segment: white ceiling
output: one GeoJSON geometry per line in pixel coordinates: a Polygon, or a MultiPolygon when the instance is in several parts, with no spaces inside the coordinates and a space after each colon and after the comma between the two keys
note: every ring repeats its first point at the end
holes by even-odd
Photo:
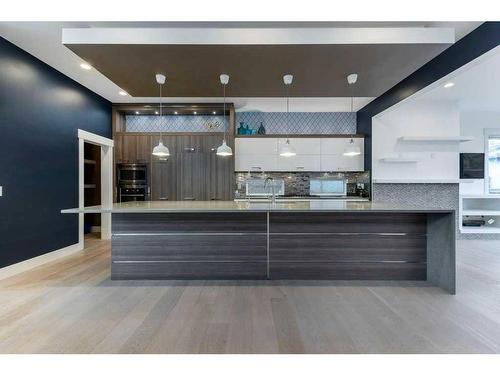
{"type": "MultiPolygon", "coordinates": [[[[250,22],[236,23],[205,22],[201,23],[183,22],[85,22],[0,22],[0,35],[11,42],[93,91],[114,103],[122,103],[155,102],[157,98],[143,98],[118,95],[120,88],[99,72],[94,69],[87,71],[80,68],[81,59],[61,43],[62,33],[63,28],[105,27],[150,28],[166,27],[185,28],[193,27],[204,28],[252,28],[263,27],[263,23],[254,23],[250,22]]],[[[265,27],[272,28],[323,27],[454,27],[457,41],[482,23],[479,22],[357,22],[349,23],[345,22],[293,23],[265,23],[265,27]]],[[[291,103],[293,111],[350,111],[350,98],[294,98],[291,103]]],[[[228,101],[235,102],[237,110],[252,110],[283,111],[283,101],[275,98],[229,98],[228,101]]],[[[169,102],[193,102],[220,101],[220,98],[165,98],[169,102]]],[[[358,110],[374,98],[356,98],[353,109],[358,110]]]]}
{"type": "Polygon", "coordinates": [[[457,104],[460,111],[491,111],[500,112],[500,45],[494,49],[476,59],[470,63],[440,80],[427,89],[420,95],[418,95],[418,100],[425,100],[453,102],[457,104]],[[444,84],[450,82],[454,83],[454,87],[445,88],[444,84]]]}

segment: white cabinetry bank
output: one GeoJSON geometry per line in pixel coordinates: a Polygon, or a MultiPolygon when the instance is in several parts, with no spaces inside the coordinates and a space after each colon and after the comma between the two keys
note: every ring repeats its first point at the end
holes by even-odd
{"type": "Polygon", "coordinates": [[[278,154],[282,144],[286,141],[286,137],[240,137],[235,139],[235,171],[262,171],[299,172],[303,171],[312,172],[317,172],[321,171],[330,172],[336,171],[349,172],[364,171],[364,138],[357,136],[352,138],[344,136],[340,137],[292,137],[288,139],[296,152],[296,156],[290,157],[282,157],[278,154]],[[343,156],[344,151],[349,145],[352,139],[353,143],[361,149],[361,154],[356,156],[343,156]]]}

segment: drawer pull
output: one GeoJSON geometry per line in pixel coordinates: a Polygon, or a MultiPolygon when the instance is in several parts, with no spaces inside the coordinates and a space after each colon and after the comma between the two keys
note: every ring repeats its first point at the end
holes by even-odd
{"type": "Polygon", "coordinates": [[[190,152],[194,152],[195,150],[195,148],[193,147],[186,147],[185,146],[184,151],[190,152]]]}
{"type": "Polygon", "coordinates": [[[195,198],[193,197],[185,197],[182,199],[187,200],[195,200],[195,198]]]}
{"type": "Polygon", "coordinates": [[[306,167],[301,166],[297,166],[296,169],[300,169],[302,170],[306,167]]]}

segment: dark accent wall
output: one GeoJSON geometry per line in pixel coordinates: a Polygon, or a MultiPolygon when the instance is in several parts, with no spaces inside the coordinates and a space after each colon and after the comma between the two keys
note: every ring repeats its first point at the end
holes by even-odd
{"type": "Polygon", "coordinates": [[[0,199],[0,267],[5,266],[74,244],[78,242],[78,224],[77,215],[64,215],[59,212],[63,208],[78,206],[78,149],[77,128],[111,138],[111,103],[2,38],[0,38],[0,184],[3,188],[3,195],[0,199]]]}
{"type": "Polygon", "coordinates": [[[372,137],[372,117],[410,96],[434,82],[442,78],[450,73],[496,47],[500,44],[500,22],[485,22],[477,28],[444,51],[419,69],[357,112],[357,132],[365,135],[365,168],[371,171],[372,137]]]}

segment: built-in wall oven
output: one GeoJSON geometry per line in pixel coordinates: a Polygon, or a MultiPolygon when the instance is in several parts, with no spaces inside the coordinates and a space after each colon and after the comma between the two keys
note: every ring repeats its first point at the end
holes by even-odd
{"type": "Polygon", "coordinates": [[[121,163],[117,165],[117,202],[142,201],[150,200],[150,188],[148,184],[148,168],[147,164],[131,163],[121,163]]]}
{"type": "Polygon", "coordinates": [[[117,165],[117,180],[119,184],[138,185],[147,185],[147,164],[131,163],[121,163],[117,165]]]}

